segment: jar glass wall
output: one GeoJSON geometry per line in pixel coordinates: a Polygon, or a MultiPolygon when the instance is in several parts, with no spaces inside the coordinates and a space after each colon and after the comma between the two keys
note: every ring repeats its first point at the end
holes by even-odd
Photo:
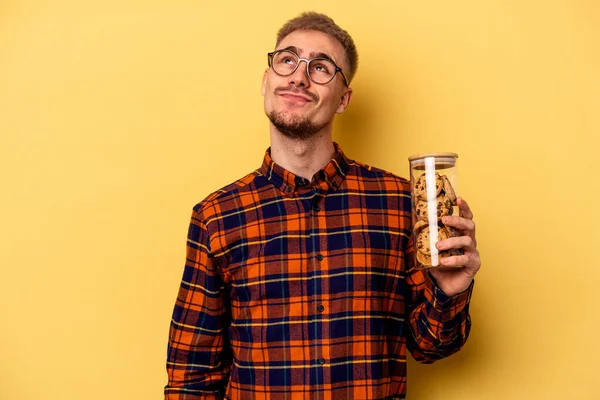
{"type": "Polygon", "coordinates": [[[437,250],[436,243],[447,238],[459,236],[462,234],[454,228],[443,224],[441,218],[447,215],[458,215],[457,196],[457,182],[456,161],[459,156],[455,153],[429,153],[411,156],[409,159],[410,165],[412,208],[414,255],[414,264],[418,269],[441,268],[449,268],[441,266],[440,261],[443,258],[462,254],[462,250],[455,249],[442,251],[437,250]]]}

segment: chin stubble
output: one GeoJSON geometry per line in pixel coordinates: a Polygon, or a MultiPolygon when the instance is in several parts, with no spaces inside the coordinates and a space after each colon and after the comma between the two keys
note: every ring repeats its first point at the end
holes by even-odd
{"type": "Polygon", "coordinates": [[[277,112],[273,110],[273,111],[266,113],[269,119],[279,132],[281,132],[286,137],[294,139],[307,139],[314,136],[326,126],[328,122],[318,125],[313,123],[307,118],[295,117],[283,112],[277,112]]]}

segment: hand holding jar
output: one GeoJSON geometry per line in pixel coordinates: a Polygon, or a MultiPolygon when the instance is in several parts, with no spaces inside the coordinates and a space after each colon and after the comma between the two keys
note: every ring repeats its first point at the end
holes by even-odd
{"type": "Polygon", "coordinates": [[[457,181],[456,166],[457,153],[430,153],[410,157],[412,191],[413,239],[415,244],[414,259],[416,268],[428,270],[440,288],[449,296],[459,293],[467,289],[481,265],[479,254],[476,247],[474,216],[465,200],[457,196],[456,185],[457,181]]]}

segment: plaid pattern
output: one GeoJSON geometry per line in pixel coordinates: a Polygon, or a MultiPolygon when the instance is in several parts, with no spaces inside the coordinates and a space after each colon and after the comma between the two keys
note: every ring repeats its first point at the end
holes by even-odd
{"type": "Polygon", "coordinates": [[[165,398],[175,400],[208,399],[388,399],[405,398],[407,348],[418,361],[429,363],[458,351],[467,339],[470,327],[468,308],[472,287],[451,299],[436,287],[428,274],[412,269],[412,256],[410,182],[392,174],[348,159],[336,143],[336,155],[310,182],[274,164],[268,149],[261,168],[211,195],[194,207],[187,239],[187,259],[170,329],[167,364],[169,382],[165,389],[165,398]]]}

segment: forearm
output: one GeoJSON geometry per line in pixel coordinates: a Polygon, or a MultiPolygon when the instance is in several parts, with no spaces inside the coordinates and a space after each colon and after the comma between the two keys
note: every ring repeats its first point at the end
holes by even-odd
{"type": "Polygon", "coordinates": [[[231,363],[231,359],[227,345],[221,332],[216,332],[212,334],[205,332],[199,332],[200,328],[192,329],[172,321],[169,340],[167,364],[168,383],[165,389],[165,400],[196,399],[222,399],[229,379],[231,363]]]}
{"type": "Polygon", "coordinates": [[[471,324],[469,312],[469,305],[473,287],[473,282],[465,292],[449,297],[434,284],[429,276],[425,275],[425,279],[423,283],[422,290],[424,300],[411,310],[409,320],[411,335],[407,340],[413,357],[418,361],[424,363],[431,363],[442,358],[447,357],[455,353],[463,347],[469,335],[471,324]]]}
{"type": "Polygon", "coordinates": [[[210,251],[208,230],[200,218],[194,211],[188,232],[186,263],[170,326],[167,360],[168,383],[164,391],[166,400],[223,399],[230,374],[232,359],[227,332],[230,321],[229,312],[228,289],[220,274],[218,266],[210,251]]]}

